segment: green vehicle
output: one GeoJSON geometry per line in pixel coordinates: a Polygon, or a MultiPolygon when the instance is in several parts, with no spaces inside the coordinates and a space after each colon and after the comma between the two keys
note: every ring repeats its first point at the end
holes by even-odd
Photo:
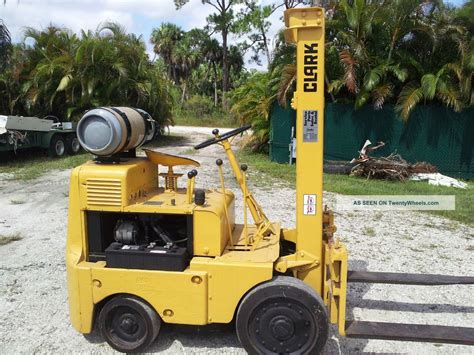
{"type": "Polygon", "coordinates": [[[76,135],[76,124],[69,122],[61,122],[54,116],[48,116],[44,118],[16,116],[4,116],[0,115],[0,153],[12,151],[16,153],[19,150],[34,148],[46,149],[51,157],[60,157],[66,154],[73,155],[77,153],[82,149],[76,135]]]}

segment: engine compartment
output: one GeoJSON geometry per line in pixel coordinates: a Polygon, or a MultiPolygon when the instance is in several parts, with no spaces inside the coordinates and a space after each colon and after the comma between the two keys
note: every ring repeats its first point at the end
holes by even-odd
{"type": "Polygon", "coordinates": [[[86,211],[87,227],[88,261],[106,261],[107,267],[143,269],[158,270],[181,271],[186,268],[193,253],[193,226],[192,215],[109,212],[86,211]]]}

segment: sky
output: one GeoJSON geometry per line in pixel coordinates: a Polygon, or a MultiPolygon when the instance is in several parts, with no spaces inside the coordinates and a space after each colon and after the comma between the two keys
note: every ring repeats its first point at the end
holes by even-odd
{"type": "MultiPolygon", "coordinates": [[[[29,26],[39,29],[47,27],[51,23],[58,26],[64,26],[78,33],[81,29],[88,30],[94,30],[102,23],[108,21],[120,22],[129,32],[141,35],[147,45],[149,55],[153,58],[153,51],[149,40],[152,29],[164,22],[174,22],[185,30],[197,27],[202,29],[206,24],[206,17],[213,12],[214,8],[209,5],[202,5],[201,0],[191,0],[181,10],[176,10],[173,0],[7,0],[5,5],[0,5],[0,18],[5,22],[11,33],[13,42],[23,42],[23,32],[25,27],[29,26]]],[[[278,31],[283,25],[282,19],[283,9],[279,11],[275,12],[270,19],[272,24],[269,37],[274,38],[278,31]]],[[[447,2],[456,5],[461,5],[466,0],[448,0],[447,2]]],[[[250,58],[246,58],[246,68],[260,68],[255,64],[247,63],[250,58]]],[[[260,0],[264,4],[270,4],[272,0],[260,0]]],[[[230,42],[236,42],[238,38],[233,37],[230,42]]],[[[266,66],[265,60],[262,65],[266,66]]]]}

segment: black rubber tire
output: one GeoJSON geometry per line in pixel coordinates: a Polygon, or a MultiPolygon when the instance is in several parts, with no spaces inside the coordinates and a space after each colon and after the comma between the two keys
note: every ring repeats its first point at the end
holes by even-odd
{"type": "Polygon", "coordinates": [[[241,344],[249,354],[317,354],[321,352],[327,341],[329,325],[327,311],[322,299],[313,289],[302,281],[293,277],[279,276],[258,286],[249,292],[243,299],[237,312],[236,323],[237,335],[241,344]]]}
{"type": "Polygon", "coordinates": [[[66,142],[64,138],[60,135],[54,135],[51,139],[50,144],[48,149],[48,153],[50,157],[55,157],[53,158],[65,156],[66,152],[66,142]]]}
{"type": "Polygon", "coordinates": [[[118,351],[126,353],[131,353],[142,352],[154,342],[159,332],[161,324],[161,320],[153,308],[143,301],[132,296],[128,296],[124,295],[115,297],[106,303],[101,310],[98,319],[98,323],[99,329],[103,337],[111,347],[118,351]]]}
{"type": "Polygon", "coordinates": [[[78,139],[76,135],[71,134],[67,137],[66,144],[66,150],[69,155],[75,155],[80,152],[81,148],[81,146],[78,139]]]}

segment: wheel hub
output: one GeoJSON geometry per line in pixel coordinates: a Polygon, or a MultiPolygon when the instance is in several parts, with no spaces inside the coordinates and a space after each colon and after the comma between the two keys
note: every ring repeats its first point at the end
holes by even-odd
{"type": "Polygon", "coordinates": [[[294,335],[295,327],[293,321],[288,317],[284,315],[280,315],[273,318],[270,322],[270,328],[272,336],[278,340],[282,341],[286,340],[290,338],[294,335]]]}
{"type": "Polygon", "coordinates": [[[263,353],[294,353],[303,354],[312,344],[318,336],[318,330],[313,319],[310,311],[302,304],[295,300],[283,298],[274,298],[261,303],[253,314],[253,321],[250,327],[253,339],[263,353]]]}
{"type": "Polygon", "coordinates": [[[121,330],[128,334],[133,334],[137,331],[139,327],[135,317],[132,316],[134,315],[126,314],[121,317],[121,318],[119,322],[119,326],[121,330]]]}

